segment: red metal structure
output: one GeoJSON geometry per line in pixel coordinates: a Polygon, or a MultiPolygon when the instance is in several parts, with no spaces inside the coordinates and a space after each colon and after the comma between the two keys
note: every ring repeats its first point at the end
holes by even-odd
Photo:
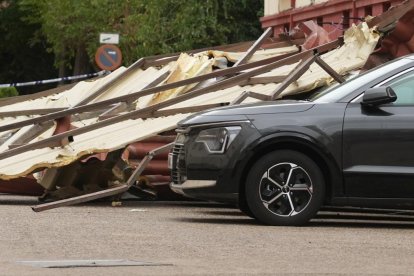
{"type": "Polygon", "coordinates": [[[310,20],[314,20],[318,25],[322,26],[328,32],[331,39],[335,39],[343,34],[343,31],[347,29],[352,23],[357,23],[364,19],[367,15],[376,16],[381,14],[392,6],[396,5],[402,2],[401,0],[394,0],[390,1],[384,0],[331,0],[318,4],[312,4],[308,6],[299,8],[295,8],[296,0],[291,0],[291,9],[286,10],[276,14],[264,16],[260,20],[263,28],[273,27],[274,35],[287,32],[291,30],[300,23],[310,20]]]}

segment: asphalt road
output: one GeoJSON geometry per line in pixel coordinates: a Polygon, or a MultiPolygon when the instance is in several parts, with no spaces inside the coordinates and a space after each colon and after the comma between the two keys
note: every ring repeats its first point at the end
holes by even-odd
{"type": "Polygon", "coordinates": [[[109,203],[96,203],[73,207],[68,207],[37,213],[32,212],[28,206],[36,203],[34,198],[0,195],[0,275],[227,275],[414,275],[414,216],[400,215],[396,217],[380,214],[340,213],[334,210],[322,212],[307,227],[272,227],[260,225],[231,207],[212,203],[194,202],[126,202],[120,207],[111,207],[109,203]],[[33,267],[18,261],[73,260],[112,260],[125,259],[151,263],[155,266],[113,267],[47,268],[33,267]]]}

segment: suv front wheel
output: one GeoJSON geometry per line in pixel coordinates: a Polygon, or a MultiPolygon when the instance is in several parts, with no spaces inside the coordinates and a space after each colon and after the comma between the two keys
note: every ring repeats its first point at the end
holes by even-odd
{"type": "Polygon", "coordinates": [[[256,219],[265,224],[272,225],[283,225],[296,226],[305,224],[316,215],[324,200],[325,186],[324,179],[320,169],[311,158],[299,152],[290,150],[277,150],[266,155],[259,159],[253,166],[248,175],[245,188],[247,205],[256,219]]]}

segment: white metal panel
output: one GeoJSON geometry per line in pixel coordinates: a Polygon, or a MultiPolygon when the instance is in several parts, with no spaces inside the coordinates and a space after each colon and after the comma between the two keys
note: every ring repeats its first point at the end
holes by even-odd
{"type": "Polygon", "coordinates": [[[0,179],[10,179],[26,175],[34,170],[38,168],[46,168],[63,166],[69,164],[78,159],[82,156],[94,153],[106,152],[121,148],[133,142],[145,139],[167,130],[174,129],[177,122],[190,114],[179,114],[174,116],[152,119],[148,119],[144,121],[140,119],[134,120],[128,120],[93,131],[75,136],[74,142],[64,147],[46,148],[38,149],[26,152],[4,159],[0,160],[0,179]]]}
{"type": "Polygon", "coordinates": [[[25,110],[33,110],[45,108],[67,108],[75,105],[75,104],[103,86],[107,83],[115,78],[126,70],[124,66],[115,71],[105,77],[93,80],[80,82],[70,89],[58,94],[56,94],[49,96],[21,102],[0,107],[0,112],[12,111],[25,110]]]}

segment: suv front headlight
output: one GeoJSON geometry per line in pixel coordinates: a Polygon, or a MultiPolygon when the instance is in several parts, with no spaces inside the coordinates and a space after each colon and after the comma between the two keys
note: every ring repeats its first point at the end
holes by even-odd
{"type": "Polygon", "coordinates": [[[230,127],[225,127],[213,128],[200,131],[196,140],[196,142],[204,143],[210,153],[224,153],[225,151],[230,145],[234,140],[241,130],[241,126],[228,126],[230,127]]]}

